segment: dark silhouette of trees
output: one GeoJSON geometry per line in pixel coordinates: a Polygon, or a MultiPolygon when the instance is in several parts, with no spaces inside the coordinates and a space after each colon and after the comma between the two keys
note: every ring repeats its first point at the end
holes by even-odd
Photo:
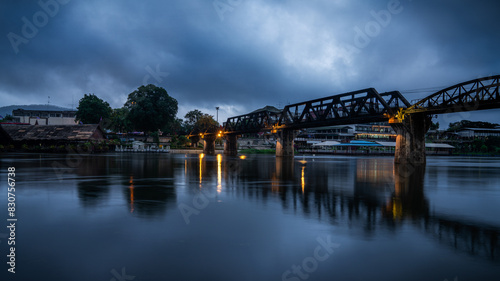
{"type": "Polygon", "coordinates": [[[175,122],[178,109],[178,104],[177,100],[170,96],[164,88],[149,84],[150,85],[140,87],[129,95],[125,106],[129,111],[128,118],[132,124],[133,129],[140,131],[149,132],[171,128],[172,123],[175,122]]]}
{"type": "Polygon", "coordinates": [[[108,118],[111,116],[112,110],[109,103],[99,98],[93,94],[85,94],[83,98],[79,100],[79,105],[77,108],[76,116],[75,120],[80,121],[85,124],[96,124],[103,120],[108,118]]]}

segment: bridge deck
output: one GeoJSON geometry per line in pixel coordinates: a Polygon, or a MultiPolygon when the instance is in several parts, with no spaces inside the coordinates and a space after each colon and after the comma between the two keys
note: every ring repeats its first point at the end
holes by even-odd
{"type": "Polygon", "coordinates": [[[500,108],[500,96],[499,91],[500,75],[471,80],[449,87],[433,94],[412,105],[398,91],[394,91],[380,94],[374,89],[370,88],[308,101],[287,105],[280,111],[263,110],[228,118],[224,125],[224,134],[233,134],[254,133],[264,131],[274,131],[280,129],[290,129],[294,130],[306,128],[326,126],[376,122],[385,121],[397,117],[400,121],[410,114],[423,113],[430,115],[466,111],[500,108]]]}

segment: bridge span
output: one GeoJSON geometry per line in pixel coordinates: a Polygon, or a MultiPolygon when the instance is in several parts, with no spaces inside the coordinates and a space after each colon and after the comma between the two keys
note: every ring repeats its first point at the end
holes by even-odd
{"type": "Polygon", "coordinates": [[[218,135],[225,139],[224,150],[225,155],[237,155],[237,138],[242,134],[248,133],[271,132],[277,135],[276,156],[283,157],[294,157],[294,138],[297,130],[316,127],[366,123],[388,121],[397,133],[395,156],[395,163],[425,163],[425,135],[431,124],[432,115],[458,112],[500,108],[500,96],[499,91],[500,75],[496,75],[472,80],[457,84],[439,91],[413,104],[409,103],[403,95],[398,91],[379,93],[373,88],[365,89],[288,105],[278,111],[265,109],[238,116],[228,118],[224,125],[224,130],[220,132],[206,132],[201,135],[205,142],[204,154],[215,154],[215,140],[218,135]]]}

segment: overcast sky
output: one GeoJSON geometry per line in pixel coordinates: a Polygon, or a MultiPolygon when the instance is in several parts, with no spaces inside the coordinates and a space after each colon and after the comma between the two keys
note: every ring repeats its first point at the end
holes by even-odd
{"type": "MultiPolygon", "coordinates": [[[[191,109],[200,109],[215,116],[215,107],[220,106],[219,121],[224,121],[227,117],[246,113],[267,105],[282,107],[286,104],[371,87],[381,92],[399,90],[411,101],[451,85],[484,76],[500,74],[500,24],[498,20],[500,1],[435,1],[413,0],[390,1],[324,0],[248,0],[136,1],[58,0],[24,1],[4,0],[1,5],[0,29],[3,36],[0,45],[0,106],[16,104],[46,104],[50,95],[50,104],[67,107],[76,106],[85,93],[93,93],[110,103],[113,108],[122,107],[129,93],[142,85],[151,83],[165,88],[179,103],[179,118],[191,109]]],[[[447,123],[465,119],[499,122],[500,110],[492,110],[476,113],[464,113],[440,117],[439,121],[447,123]]]]}

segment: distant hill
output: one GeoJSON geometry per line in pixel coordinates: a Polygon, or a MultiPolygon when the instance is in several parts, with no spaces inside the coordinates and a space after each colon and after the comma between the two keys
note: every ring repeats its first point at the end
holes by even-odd
{"type": "Polygon", "coordinates": [[[5,117],[7,115],[12,115],[12,111],[17,109],[34,110],[55,111],[68,111],[73,109],[52,105],[42,104],[36,104],[34,105],[12,105],[8,106],[0,107],[0,115],[5,117]]]}

